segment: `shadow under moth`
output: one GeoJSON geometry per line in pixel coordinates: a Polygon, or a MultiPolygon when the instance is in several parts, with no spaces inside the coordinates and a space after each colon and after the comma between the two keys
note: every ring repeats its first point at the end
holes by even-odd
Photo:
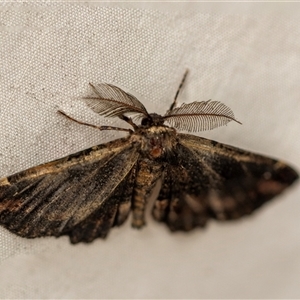
{"type": "Polygon", "coordinates": [[[0,180],[0,223],[6,228],[17,235],[28,238],[69,235],[71,243],[90,242],[97,238],[105,238],[112,227],[123,224],[131,211],[133,228],[142,228],[145,224],[145,209],[148,197],[157,181],[161,178],[162,184],[158,196],[153,205],[152,214],[155,220],[166,223],[171,231],[189,231],[196,227],[204,227],[210,218],[218,220],[231,220],[250,214],[263,204],[282,192],[298,178],[298,174],[289,166],[283,162],[200,137],[176,132],[177,130],[192,131],[210,130],[236,120],[230,108],[217,101],[194,102],[177,107],[177,98],[186,76],[186,72],[170,108],[164,116],[148,112],[142,103],[132,95],[111,84],[91,85],[92,94],[85,98],[86,103],[94,112],[107,117],[118,117],[131,125],[133,129],[128,129],[108,126],[96,126],[76,120],[59,111],[64,116],[78,123],[94,127],[100,130],[121,130],[129,133],[126,137],[93,147],[54,161],[31,168],[0,180]],[[134,123],[138,116],[140,120],[140,126],[134,123]]]}

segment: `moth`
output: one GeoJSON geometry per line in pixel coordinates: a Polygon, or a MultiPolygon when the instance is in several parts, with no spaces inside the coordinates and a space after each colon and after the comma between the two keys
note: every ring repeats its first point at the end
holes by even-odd
{"type": "Polygon", "coordinates": [[[155,220],[166,223],[171,231],[189,231],[197,227],[204,227],[210,218],[222,221],[236,219],[251,213],[265,203],[282,192],[298,178],[296,171],[283,162],[193,135],[180,133],[176,130],[193,131],[210,130],[236,120],[232,110],[222,103],[215,101],[206,101],[177,105],[177,97],[186,77],[186,72],[177,91],[173,103],[164,116],[154,113],[148,113],[143,104],[134,96],[111,84],[91,84],[92,94],[84,98],[87,104],[95,113],[108,117],[117,117],[128,123],[133,129],[104,126],[97,126],[76,120],[61,111],[59,113],[80,124],[94,127],[99,130],[120,130],[129,133],[126,137],[93,147],[54,161],[31,168],[0,180],[0,223],[10,231],[22,237],[30,238],[69,235],[71,243],[90,242],[97,238],[105,238],[112,227],[122,225],[131,212],[133,228],[142,228],[145,224],[145,209],[149,195],[157,181],[161,178],[161,187],[158,196],[153,205],[152,214],[155,220]],[[135,124],[136,117],[140,117],[140,125],[135,124]]]}

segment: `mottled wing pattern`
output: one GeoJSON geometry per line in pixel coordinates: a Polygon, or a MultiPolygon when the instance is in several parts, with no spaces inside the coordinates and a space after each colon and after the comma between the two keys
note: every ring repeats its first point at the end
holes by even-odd
{"type": "Polygon", "coordinates": [[[207,192],[214,182],[213,174],[211,174],[199,164],[196,156],[187,148],[179,144],[178,143],[174,152],[174,157],[170,158],[164,172],[162,187],[153,208],[152,213],[155,219],[159,221],[166,222],[171,230],[181,230],[188,231],[197,226],[204,226],[208,217],[206,200],[207,192]]]}
{"type": "Polygon", "coordinates": [[[103,203],[103,204],[85,219],[76,225],[67,233],[70,237],[71,243],[86,242],[92,242],[96,237],[105,238],[107,235],[111,227],[122,225],[127,218],[132,208],[132,197],[133,191],[136,172],[136,165],[134,165],[132,169],[125,178],[120,183],[115,190],[103,203]]]}
{"type": "Polygon", "coordinates": [[[49,235],[58,236],[68,234],[73,243],[81,241],[89,242],[98,237],[105,237],[112,225],[119,225],[123,223],[129,213],[135,167],[138,157],[138,145],[131,143],[128,137],[88,149],[58,160],[38,166],[0,180],[0,223],[9,230],[21,236],[31,238],[49,235]]]}
{"type": "Polygon", "coordinates": [[[197,226],[204,226],[209,218],[224,220],[236,219],[251,213],[257,208],[281,192],[298,178],[297,172],[282,162],[233,147],[195,136],[184,134],[178,134],[179,142],[176,149],[177,157],[171,161],[165,172],[163,184],[159,196],[154,205],[153,212],[154,218],[167,223],[171,230],[183,230],[187,231],[197,226]]]}

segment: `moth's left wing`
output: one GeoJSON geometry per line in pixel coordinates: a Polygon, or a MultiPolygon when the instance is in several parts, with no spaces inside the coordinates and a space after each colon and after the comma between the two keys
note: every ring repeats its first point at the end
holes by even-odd
{"type": "Polygon", "coordinates": [[[267,201],[280,193],[298,178],[298,174],[290,167],[282,162],[233,147],[195,136],[184,134],[178,134],[179,143],[174,152],[174,158],[170,160],[169,165],[165,171],[163,185],[157,200],[154,205],[153,214],[155,219],[166,222],[172,230],[189,230],[197,226],[204,226],[209,217],[221,220],[236,219],[251,213],[267,201]]]}
{"type": "Polygon", "coordinates": [[[0,223],[9,230],[21,236],[31,238],[50,235],[58,236],[68,234],[73,243],[81,241],[89,242],[98,237],[105,237],[112,225],[120,225],[127,217],[130,207],[135,168],[138,157],[137,145],[133,145],[128,137],[126,137],[82,151],[61,159],[35,167],[0,180],[0,223]]]}

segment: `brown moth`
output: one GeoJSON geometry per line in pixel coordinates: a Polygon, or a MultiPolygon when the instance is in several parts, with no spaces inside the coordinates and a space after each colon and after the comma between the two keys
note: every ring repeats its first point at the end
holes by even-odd
{"type": "Polygon", "coordinates": [[[28,238],[68,235],[72,243],[91,242],[98,237],[102,238],[106,237],[111,227],[122,225],[132,211],[132,226],[139,229],[145,225],[145,208],[149,194],[158,180],[162,179],[162,185],[158,196],[154,203],[152,214],[155,220],[166,223],[172,231],[182,230],[189,231],[198,226],[203,227],[209,219],[226,220],[236,219],[249,214],[266,202],[279,194],[289,186],[298,178],[298,174],[289,166],[283,162],[189,134],[178,133],[177,130],[194,131],[209,130],[236,120],[232,111],[222,103],[214,101],[195,102],[177,107],[177,96],[186,76],[186,72],[170,108],[164,116],[153,113],[149,114],[144,106],[133,96],[113,85],[105,84],[91,85],[94,94],[85,98],[88,106],[96,113],[109,117],[118,117],[130,124],[134,130],[107,126],[96,126],[75,120],[60,111],[66,117],[78,123],[94,127],[100,130],[122,130],[128,132],[128,136],[84,150],[66,157],[23,171],[0,180],[0,223],[6,228],[17,235],[28,238]],[[133,114],[142,118],[140,126],[135,124],[128,114],[133,114]],[[165,125],[166,121],[170,126],[165,125]]]}

